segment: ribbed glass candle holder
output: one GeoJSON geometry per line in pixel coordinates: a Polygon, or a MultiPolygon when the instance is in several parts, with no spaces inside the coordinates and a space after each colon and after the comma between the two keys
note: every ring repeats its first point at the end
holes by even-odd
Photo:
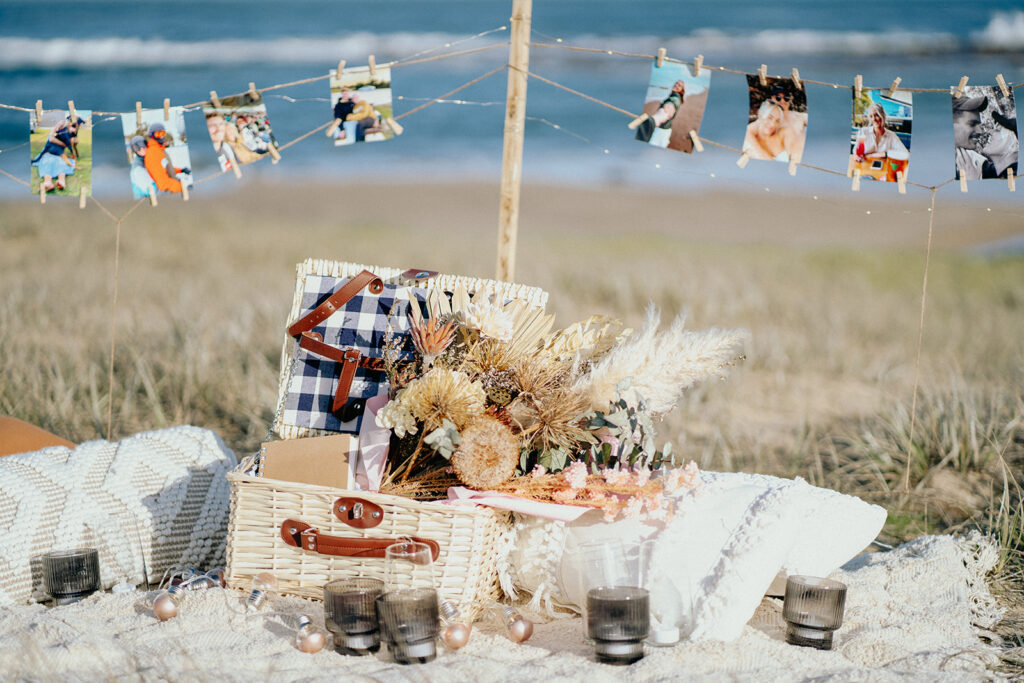
{"type": "Polygon", "coordinates": [[[85,598],[100,589],[100,578],[98,550],[94,548],[79,548],[79,549],[51,552],[42,556],[42,562],[44,582],[47,592],[54,598],[57,605],[69,604],[85,598]]]}
{"type": "Polygon", "coordinates": [[[331,581],[324,585],[324,605],[325,625],[333,635],[336,652],[347,655],[367,655],[378,651],[380,646],[380,630],[375,601],[384,591],[384,581],[371,578],[353,578],[331,581]]]}
{"type": "Polygon", "coordinates": [[[590,589],[587,594],[587,631],[594,643],[595,653],[599,661],[612,664],[630,664],[644,657],[643,642],[650,630],[650,615],[649,594],[646,589],[630,586],[613,586],[590,589]]]}
{"type": "Polygon", "coordinates": [[[411,588],[390,591],[377,598],[376,605],[381,627],[381,639],[386,643],[396,662],[403,664],[424,663],[431,661],[436,657],[436,640],[439,629],[439,609],[437,591],[429,588],[411,588]]]}
{"type": "Polygon", "coordinates": [[[791,644],[826,650],[832,648],[834,631],[842,625],[847,589],[846,584],[825,578],[797,575],[788,577],[783,608],[783,616],[787,624],[786,641],[791,644]]]}

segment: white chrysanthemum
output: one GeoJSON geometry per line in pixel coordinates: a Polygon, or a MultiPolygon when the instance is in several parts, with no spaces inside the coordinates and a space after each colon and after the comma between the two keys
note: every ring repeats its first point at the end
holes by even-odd
{"type": "Polygon", "coordinates": [[[404,390],[399,392],[397,396],[378,411],[376,417],[376,423],[379,427],[393,430],[397,437],[402,438],[409,434],[415,434],[418,430],[416,420],[408,408],[401,401],[404,390]]]}
{"type": "Polygon", "coordinates": [[[511,339],[514,329],[514,323],[512,315],[500,307],[487,302],[473,302],[468,304],[461,313],[464,322],[468,327],[478,330],[482,336],[504,341],[511,339]]]}

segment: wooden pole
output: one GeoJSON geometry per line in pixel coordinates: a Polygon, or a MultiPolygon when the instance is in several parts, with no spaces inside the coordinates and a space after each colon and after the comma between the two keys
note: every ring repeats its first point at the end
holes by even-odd
{"type": "Polygon", "coordinates": [[[499,217],[499,231],[496,280],[510,281],[514,278],[522,167],[522,160],[529,60],[529,47],[531,27],[532,0],[513,0],[508,77],[499,217]]]}

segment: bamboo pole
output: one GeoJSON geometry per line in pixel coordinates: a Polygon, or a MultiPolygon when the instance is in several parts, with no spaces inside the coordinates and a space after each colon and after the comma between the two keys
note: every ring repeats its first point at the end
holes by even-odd
{"type": "Polygon", "coordinates": [[[513,0],[507,94],[504,130],[503,158],[499,215],[499,231],[496,280],[511,281],[514,275],[520,196],[527,86],[527,73],[529,66],[529,52],[532,0],[513,0]]]}

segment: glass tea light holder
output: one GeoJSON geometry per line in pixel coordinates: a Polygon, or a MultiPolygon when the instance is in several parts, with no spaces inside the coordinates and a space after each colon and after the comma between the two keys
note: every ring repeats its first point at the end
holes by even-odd
{"type": "Polygon", "coordinates": [[[783,616],[787,624],[786,641],[790,644],[828,650],[832,648],[834,631],[841,626],[844,614],[847,586],[843,583],[825,578],[797,575],[791,575],[787,581],[783,607],[783,616]]]}
{"type": "Polygon", "coordinates": [[[53,551],[42,556],[42,568],[45,587],[48,593],[54,598],[56,605],[64,605],[76,602],[90,595],[100,589],[100,578],[98,549],[92,548],[80,548],[75,550],[53,551]]]}
{"type": "Polygon", "coordinates": [[[644,657],[644,640],[648,637],[650,629],[650,606],[649,593],[646,589],[634,586],[615,586],[590,589],[587,594],[587,631],[592,639],[598,661],[610,664],[629,665],[644,657]]]}
{"type": "Polygon", "coordinates": [[[571,554],[576,569],[574,580],[566,586],[566,593],[570,600],[581,607],[583,614],[584,637],[589,643],[594,639],[589,626],[587,596],[592,589],[619,586],[637,586],[638,582],[634,565],[628,564],[624,545],[617,538],[605,540],[582,543],[572,549],[567,548],[565,555],[571,554]]]}
{"type": "Polygon", "coordinates": [[[638,586],[648,590],[651,610],[650,633],[646,644],[656,647],[671,647],[679,643],[682,635],[690,631],[693,611],[692,598],[685,601],[671,578],[672,572],[670,567],[666,567],[667,559],[664,552],[658,552],[665,547],[656,539],[649,539],[637,544],[638,586]]]}
{"type": "Polygon", "coordinates": [[[438,637],[440,616],[437,591],[431,588],[403,588],[386,592],[377,598],[376,606],[381,628],[381,640],[386,643],[395,661],[401,664],[426,663],[436,658],[436,641],[438,637]]]}
{"type": "Polygon", "coordinates": [[[376,653],[380,647],[380,628],[376,608],[376,599],[384,593],[384,582],[378,579],[365,577],[331,581],[324,585],[324,612],[326,628],[332,633],[336,652],[346,655],[361,656],[376,653]]]}

